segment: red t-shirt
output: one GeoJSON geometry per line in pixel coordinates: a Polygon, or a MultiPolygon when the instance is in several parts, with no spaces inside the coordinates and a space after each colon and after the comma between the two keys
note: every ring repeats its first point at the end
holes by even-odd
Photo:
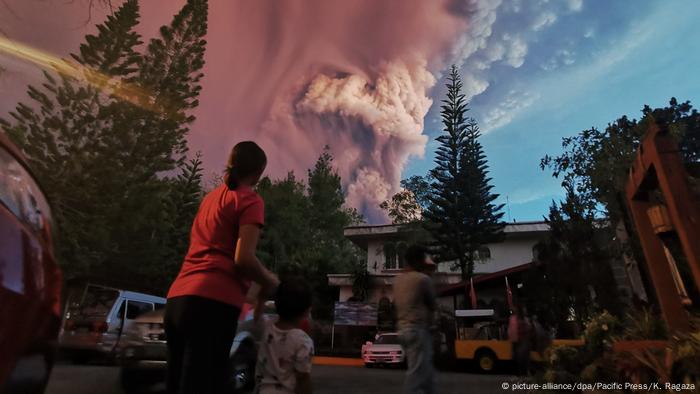
{"type": "Polygon", "coordinates": [[[190,238],[190,246],[180,271],[170,288],[167,298],[188,295],[194,295],[226,303],[240,308],[244,303],[246,294],[250,286],[250,281],[235,270],[234,256],[240,226],[248,224],[264,225],[264,203],[260,196],[249,187],[243,186],[231,191],[225,184],[214,189],[203,199],[193,223],[190,238]]]}

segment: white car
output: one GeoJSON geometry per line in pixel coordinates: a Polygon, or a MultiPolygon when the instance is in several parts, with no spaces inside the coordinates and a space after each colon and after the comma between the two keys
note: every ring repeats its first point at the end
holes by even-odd
{"type": "Polygon", "coordinates": [[[370,368],[376,365],[380,365],[405,366],[405,352],[400,343],[397,333],[386,333],[378,335],[374,343],[368,341],[362,348],[362,357],[366,367],[370,368]]]}

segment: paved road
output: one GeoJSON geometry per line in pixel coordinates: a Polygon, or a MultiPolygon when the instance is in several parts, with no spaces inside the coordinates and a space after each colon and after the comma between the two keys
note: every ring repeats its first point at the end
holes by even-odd
{"type": "MultiPolygon", "coordinates": [[[[358,393],[367,394],[379,393],[384,394],[401,393],[404,370],[370,369],[353,367],[315,366],[312,374],[315,394],[354,394],[358,393]]],[[[57,365],[54,370],[46,394],[123,394],[118,384],[118,368],[105,366],[89,366],[57,365]]],[[[438,372],[436,393],[444,394],[483,393],[496,393],[503,394],[507,391],[501,390],[501,383],[505,381],[512,381],[512,377],[448,372],[438,372]]]]}

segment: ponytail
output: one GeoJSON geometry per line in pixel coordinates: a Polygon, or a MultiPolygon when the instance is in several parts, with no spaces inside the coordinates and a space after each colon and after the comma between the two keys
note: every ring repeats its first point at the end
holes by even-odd
{"type": "Polygon", "coordinates": [[[239,177],[237,168],[233,167],[228,167],[226,171],[226,181],[227,187],[231,190],[236,190],[239,185],[239,177]]]}
{"type": "Polygon", "coordinates": [[[256,176],[259,177],[262,173],[267,163],[266,154],[257,144],[251,141],[244,141],[235,145],[230,154],[225,175],[225,183],[230,190],[234,190],[238,188],[243,179],[256,176]]]}

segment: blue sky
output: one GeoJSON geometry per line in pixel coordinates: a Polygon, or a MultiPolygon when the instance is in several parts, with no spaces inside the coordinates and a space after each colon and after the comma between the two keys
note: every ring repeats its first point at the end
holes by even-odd
{"type": "MultiPolygon", "coordinates": [[[[480,45],[454,57],[461,60],[466,93],[471,99],[471,116],[475,117],[483,130],[482,143],[489,160],[494,189],[505,203],[508,195],[510,220],[541,220],[552,200],[562,196],[560,185],[549,173],[538,168],[541,156],[560,153],[561,138],[593,126],[602,128],[623,114],[637,118],[644,104],[663,107],[672,96],[696,103],[700,94],[700,76],[697,72],[700,61],[698,16],[700,12],[700,1],[650,1],[536,0],[496,2],[486,0],[474,3],[481,9],[472,29],[480,45]]],[[[435,138],[441,131],[438,114],[444,80],[432,92],[434,104],[425,121],[425,133],[431,137],[424,158],[411,160],[403,175],[425,174],[433,165],[435,138]]]]}

